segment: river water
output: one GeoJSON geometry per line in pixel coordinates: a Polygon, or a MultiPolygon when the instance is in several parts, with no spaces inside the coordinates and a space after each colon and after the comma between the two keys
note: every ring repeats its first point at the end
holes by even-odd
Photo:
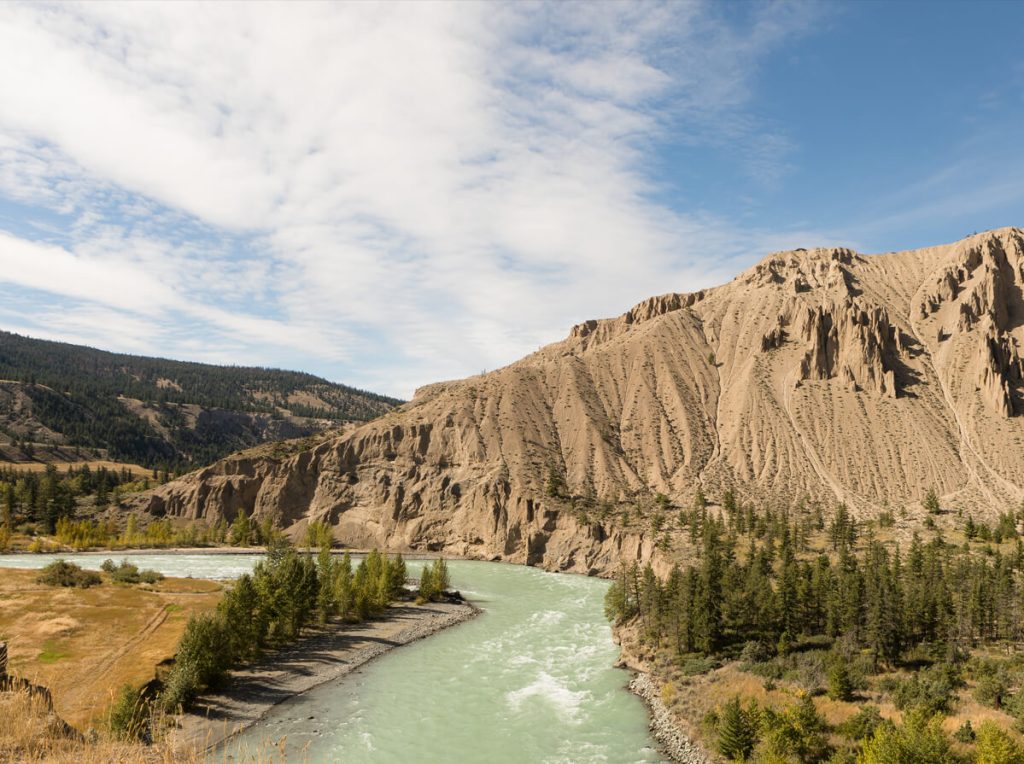
{"type": "MultiPolygon", "coordinates": [[[[245,751],[265,750],[267,743],[285,738],[289,760],[320,762],[600,762],[619,763],[661,761],[648,734],[646,713],[640,701],[625,689],[629,674],[612,666],[619,654],[601,610],[606,581],[579,576],[549,573],[532,568],[494,563],[455,561],[449,563],[453,586],[485,612],[475,619],[389,653],[345,677],[275,706],[263,721],[246,732],[224,754],[237,761],[250,759],[245,751]]],[[[131,554],[110,556],[176,576],[231,578],[250,569],[258,555],[131,554]]],[[[40,567],[54,558],[47,555],[0,556],[0,567],[40,567]]],[[[63,555],[64,559],[98,570],[104,556],[63,555]]],[[[421,562],[408,561],[410,576],[417,576],[421,562]]]]}

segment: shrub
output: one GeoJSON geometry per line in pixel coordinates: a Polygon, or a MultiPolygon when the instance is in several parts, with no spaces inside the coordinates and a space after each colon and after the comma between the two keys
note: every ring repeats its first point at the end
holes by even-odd
{"type": "Polygon", "coordinates": [[[37,581],[41,583],[52,586],[87,588],[101,583],[102,579],[98,573],[85,570],[75,564],[60,559],[44,567],[37,581]]]}
{"type": "Polygon", "coordinates": [[[173,711],[193,700],[201,690],[214,684],[219,680],[230,665],[230,639],[222,618],[217,614],[206,613],[191,616],[182,637],[175,658],[175,664],[167,678],[161,704],[167,711],[173,711]]]}
{"type": "Polygon", "coordinates": [[[450,586],[450,577],[446,561],[442,558],[438,558],[429,566],[425,564],[422,569],[420,577],[419,601],[438,601],[450,586]]]}
{"type": "Polygon", "coordinates": [[[1008,694],[1008,679],[1004,672],[998,670],[985,674],[979,677],[973,694],[980,703],[997,708],[1001,708],[1008,694]]]}
{"type": "Polygon", "coordinates": [[[879,726],[885,723],[877,706],[867,705],[862,707],[852,716],[839,726],[839,732],[850,739],[856,741],[864,740],[873,736],[879,726]]]}
{"type": "Polygon", "coordinates": [[[937,664],[915,674],[907,679],[898,680],[893,689],[893,699],[897,709],[906,710],[917,707],[924,709],[928,714],[943,713],[948,711],[955,690],[963,684],[957,669],[950,664],[937,664]]]}
{"type": "Polygon", "coordinates": [[[799,761],[815,762],[822,760],[829,750],[826,734],[828,728],[823,718],[819,715],[810,695],[804,695],[798,702],[781,714],[766,710],[761,717],[761,733],[764,739],[764,753],[779,758],[794,757],[799,761]]]}
{"type": "Polygon", "coordinates": [[[197,669],[195,665],[183,662],[175,664],[165,681],[159,699],[161,707],[169,713],[174,713],[186,706],[197,697],[202,688],[200,683],[197,669]]]}
{"type": "Polygon", "coordinates": [[[970,720],[966,720],[953,734],[953,739],[962,744],[970,744],[974,742],[976,735],[970,720]]]}
{"type": "Polygon", "coordinates": [[[137,566],[123,559],[119,565],[108,559],[101,565],[102,569],[110,575],[112,581],[119,583],[131,584],[146,583],[151,584],[164,579],[163,575],[153,570],[146,570],[140,571],[137,566]]]}
{"type": "Polygon", "coordinates": [[[906,713],[904,724],[898,727],[890,724],[880,724],[871,738],[864,743],[858,764],[954,764],[958,761],[941,726],[942,717],[938,714],[932,715],[919,706],[906,713]]]}
{"type": "Polygon", "coordinates": [[[739,657],[744,664],[762,663],[771,659],[773,655],[771,648],[765,642],[754,640],[745,642],[739,657]]]}
{"type": "Polygon", "coordinates": [[[124,684],[109,712],[108,719],[108,726],[113,736],[120,740],[133,741],[142,739],[146,730],[148,714],[148,705],[140,692],[128,684],[124,684]]]}
{"type": "Polygon", "coordinates": [[[1003,730],[998,727],[994,722],[986,721],[979,728],[977,732],[977,739],[975,764],[1018,764],[1024,760],[1024,749],[1003,730]]]}
{"type": "Polygon", "coordinates": [[[680,663],[680,670],[686,676],[696,676],[705,674],[717,668],[721,665],[719,661],[710,657],[690,657],[680,663]]]}

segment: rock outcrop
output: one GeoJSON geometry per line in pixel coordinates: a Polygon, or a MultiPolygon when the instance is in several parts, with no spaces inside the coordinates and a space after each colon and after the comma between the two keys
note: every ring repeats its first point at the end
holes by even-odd
{"type": "Polygon", "coordinates": [[[574,327],[569,337],[491,374],[427,386],[408,404],[370,423],[286,457],[259,450],[229,458],[140,497],[137,507],[157,515],[230,520],[240,512],[269,517],[298,533],[309,519],[329,521],[344,544],[435,551],[594,573],[611,571],[624,560],[659,559],[665,536],[650,521],[656,493],[687,507],[698,487],[715,502],[729,486],[752,498],[808,496],[830,502],[840,499],[861,515],[885,506],[914,505],[933,487],[946,505],[983,513],[1018,505],[1024,497],[1024,414],[1020,344],[1024,339],[1024,231],[1005,228],[944,246],[869,257],[841,248],[776,253],[721,287],[690,294],[670,294],[644,301],[619,318],[589,321],[574,327]]]}

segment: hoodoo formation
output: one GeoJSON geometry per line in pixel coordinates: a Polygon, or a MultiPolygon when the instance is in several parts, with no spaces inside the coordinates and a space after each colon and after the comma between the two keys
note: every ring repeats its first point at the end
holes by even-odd
{"type": "Polygon", "coordinates": [[[285,527],[323,519],[349,545],[431,550],[587,572],[607,571],[621,559],[654,557],[654,539],[619,524],[622,509],[660,494],[686,506],[699,489],[714,502],[727,490],[845,502],[859,515],[903,505],[913,511],[932,487],[946,506],[984,514],[1018,505],[1024,496],[1024,360],[1024,231],[1009,227],[938,247],[868,256],[840,248],[775,253],[725,285],[691,294],[671,294],[645,300],[618,318],[583,322],[564,339],[493,373],[420,388],[412,402],[353,431],[285,457],[244,451],[140,497],[134,505],[154,515],[232,520],[240,511],[274,519],[285,527]]]}

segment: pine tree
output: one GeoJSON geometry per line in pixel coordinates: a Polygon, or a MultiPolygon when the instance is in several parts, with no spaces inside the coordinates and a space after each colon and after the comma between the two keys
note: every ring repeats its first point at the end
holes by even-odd
{"type": "Polygon", "coordinates": [[[15,503],[15,496],[14,485],[10,482],[5,483],[4,498],[3,513],[0,517],[0,523],[8,529],[8,531],[13,531],[14,525],[15,503]]]}
{"type": "Polygon", "coordinates": [[[231,525],[230,536],[230,542],[232,546],[249,546],[251,542],[252,526],[249,518],[245,511],[240,511],[231,525]]]}
{"type": "Polygon", "coordinates": [[[735,696],[725,704],[720,715],[718,730],[718,750],[726,759],[736,761],[743,761],[749,756],[756,742],[755,729],[749,714],[741,707],[739,697],[735,696]]]}
{"type": "Polygon", "coordinates": [[[389,600],[392,600],[399,596],[404,588],[408,574],[405,562],[401,554],[399,554],[389,562],[389,600]]]}
{"type": "Polygon", "coordinates": [[[353,616],[354,608],[353,575],[350,554],[345,552],[340,563],[335,566],[333,583],[334,597],[337,613],[344,619],[349,619],[353,616]]]}
{"type": "Polygon", "coordinates": [[[419,599],[423,601],[430,601],[434,600],[439,591],[436,585],[432,566],[424,564],[420,574],[419,599]]]}
{"type": "Polygon", "coordinates": [[[853,685],[846,659],[838,655],[833,661],[828,671],[828,697],[834,700],[845,701],[852,701],[853,691],[853,685]]]}

